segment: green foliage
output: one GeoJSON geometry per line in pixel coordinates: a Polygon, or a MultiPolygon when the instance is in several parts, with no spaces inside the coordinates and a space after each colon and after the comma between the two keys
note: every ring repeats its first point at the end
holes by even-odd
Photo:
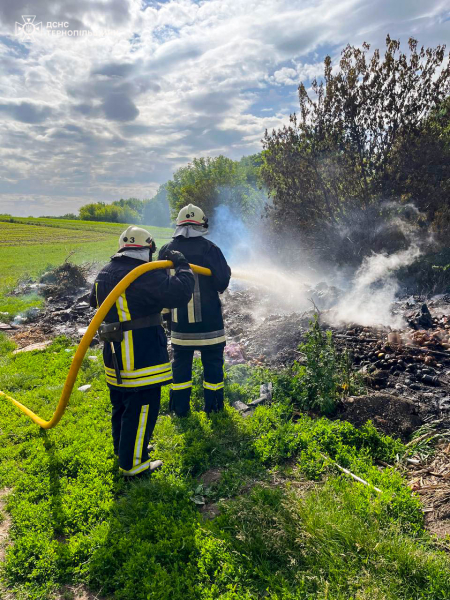
{"type": "Polygon", "coordinates": [[[122,199],[113,202],[109,204],[102,202],[88,204],[81,207],[79,212],[81,220],[120,223],[132,223],[136,224],[143,223],[159,227],[168,227],[170,224],[170,218],[166,187],[165,185],[160,187],[156,195],[152,198],[148,200],[140,200],[136,198],[122,199]]]}
{"type": "Polygon", "coordinates": [[[306,336],[306,341],[299,348],[305,357],[305,364],[295,366],[296,373],[293,379],[293,388],[295,395],[295,401],[302,410],[314,410],[323,414],[332,414],[335,410],[337,400],[344,395],[354,392],[357,386],[354,375],[351,369],[351,363],[348,355],[345,351],[341,353],[337,350],[334,344],[331,331],[323,331],[316,315],[306,336]]]}
{"type": "Polygon", "coordinates": [[[66,213],[66,214],[58,216],[46,216],[44,215],[39,218],[42,218],[54,219],[73,220],[78,220],[79,218],[80,217],[73,213],[66,213]]]}
{"type": "MultiPolygon", "coordinates": [[[[284,396],[284,380],[266,370],[237,366],[227,372],[227,385],[248,402],[258,392],[259,384],[273,378],[275,395],[272,404],[260,407],[246,420],[230,407],[210,418],[195,410],[184,420],[161,414],[154,435],[155,455],[164,459],[164,468],[149,480],[125,484],[118,474],[110,437],[110,410],[99,351],[89,351],[100,360],[84,360],[77,384],[92,383],[92,388],[84,394],[75,391],[60,426],[44,433],[9,403],[0,401],[0,487],[14,487],[7,503],[13,522],[2,580],[9,591],[26,600],[48,600],[64,584],[84,583],[104,596],[125,600],[182,600],[193,597],[202,600],[295,600],[313,598],[411,600],[446,600],[450,593],[448,557],[436,551],[421,528],[423,518],[418,499],[412,494],[400,474],[392,469],[381,471],[373,465],[376,459],[390,460],[404,448],[401,443],[378,433],[370,423],[359,429],[344,422],[300,416],[294,423],[290,399],[284,396]],[[383,490],[382,495],[345,477],[335,468],[334,460],[383,490]],[[218,503],[221,515],[212,521],[205,520],[196,507],[195,500],[218,503]],[[223,474],[219,482],[201,484],[197,477],[212,467],[223,474]]],[[[0,335],[0,387],[46,418],[53,412],[74,350],[69,340],[59,338],[45,351],[11,356],[12,345],[0,335]]],[[[201,383],[198,363],[195,375],[195,405],[201,400],[201,383]]],[[[167,394],[164,390],[163,411],[167,408],[167,394]]]]}
{"type": "Polygon", "coordinates": [[[166,184],[169,203],[173,219],[177,217],[179,210],[190,203],[201,207],[207,216],[211,216],[219,205],[224,205],[236,210],[244,219],[252,216],[261,211],[265,201],[265,194],[258,189],[260,185],[259,170],[260,157],[256,155],[252,157],[246,157],[239,162],[222,156],[214,158],[195,158],[187,167],[183,167],[174,173],[173,179],[166,184]]]}
{"type": "Polygon", "coordinates": [[[363,256],[375,251],[394,251],[407,247],[409,240],[395,218],[399,216],[415,224],[425,241],[428,223],[442,233],[441,241],[448,246],[449,199],[449,116],[447,96],[450,90],[450,68],[444,45],[433,48],[418,48],[416,40],[410,39],[407,53],[400,52],[400,43],[387,36],[384,57],[376,49],[370,56],[368,43],[358,47],[348,46],[342,50],[338,71],[334,72],[331,57],[325,57],[323,78],[312,82],[313,99],[302,82],[299,87],[299,113],[291,115],[290,126],[265,134],[263,158],[262,177],[273,199],[270,215],[271,221],[278,231],[288,231],[302,240],[301,247],[310,246],[325,260],[331,255],[339,262],[359,264],[363,256]],[[408,202],[414,202],[423,213],[409,210],[408,202]]]}
{"type": "Polygon", "coordinates": [[[95,221],[119,223],[139,223],[141,220],[141,216],[135,207],[135,199],[131,199],[126,201],[122,200],[107,204],[103,202],[93,203],[87,204],[81,207],[79,211],[80,219],[88,221],[95,221]]]}
{"type": "Polygon", "coordinates": [[[170,227],[170,212],[167,194],[166,184],[160,187],[156,195],[152,199],[143,201],[142,222],[148,224],[160,227],[170,227]]]}
{"type": "Polygon", "coordinates": [[[291,398],[295,407],[302,411],[314,411],[315,413],[329,415],[335,411],[339,399],[347,395],[360,393],[362,385],[357,376],[352,370],[350,358],[346,352],[339,352],[334,345],[331,331],[323,331],[316,315],[306,335],[306,340],[299,348],[302,355],[301,361],[295,363],[291,368],[279,372],[274,379],[275,392],[278,396],[291,398]]]}
{"type": "Polygon", "coordinates": [[[144,223],[158,227],[169,227],[170,223],[170,217],[166,186],[162,185],[155,196],[149,200],[139,200],[135,198],[122,199],[108,204],[104,202],[95,202],[91,204],[86,204],[80,208],[80,219],[87,221],[100,221],[112,223],[144,223]]]}

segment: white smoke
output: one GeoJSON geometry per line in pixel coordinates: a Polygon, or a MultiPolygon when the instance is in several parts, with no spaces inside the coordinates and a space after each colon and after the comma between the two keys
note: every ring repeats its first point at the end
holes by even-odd
{"type": "Polygon", "coordinates": [[[364,326],[388,326],[401,329],[405,324],[403,318],[391,312],[399,290],[396,274],[399,269],[410,265],[420,256],[421,251],[414,239],[414,229],[400,219],[396,220],[396,224],[410,241],[410,248],[390,254],[379,253],[365,258],[353,276],[335,270],[323,269],[319,271],[310,265],[305,254],[305,260],[299,260],[296,269],[286,269],[280,264],[274,262],[269,249],[266,245],[261,223],[257,221],[251,225],[246,223],[227,206],[221,205],[215,210],[211,231],[211,239],[219,245],[232,268],[232,287],[245,288],[257,286],[262,292],[259,304],[251,307],[252,312],[262,318],[274,313],[302,312],[313,309],[313,302],[317,301],[319,309],[332,307],[325,317],[331,324],[355,323],[364,326]],[[325,305],[317,293],[319,287],[325,290],[325,305]],[[344,291],[339,298],[337,288],[328,288],[331,283],[344,291]]]}
{"type": "Polygon", "coordinates": [[[417,245],[413,244],[406,250],[400,251],[390,255],[384,254],[376,254],[365,258],[355,275],[351,286],[332,311],[332,320],[337,323],[355,323],[365,326],[385,325],[394,328],[401,328],[404,324],[403,318],[392,314],[392,306],[395,300],[399,287],[394,274],[401,268],[412,264],[420,255],[421,251],[417,245]]]}

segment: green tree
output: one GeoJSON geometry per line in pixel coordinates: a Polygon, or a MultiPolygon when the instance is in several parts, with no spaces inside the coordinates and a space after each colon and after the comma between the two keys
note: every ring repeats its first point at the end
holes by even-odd
{"type": "Polygon", "coordinates": [[[212,215],[215,209],[220,205],[225,205],[237,209],[242,216],[248,217],[254,214],[265,195],[257,189],[258,177],[256,173],[258,167],[255,161],[248,157],[248,164],[232,160],[223,156],[213,158],[195,158],[188,166],[180,168],[174,175],[172,180],[167,183],[168,198],[173,218],[175,218],[181,208],[190,203],[201,207],[207,215],[212,215]]]}
{"type": "Polygon", "coordinates": [[[312,82],[313,98],[309,95],[303,82],[299,87],[300,113],[291,115],[289,125],[271,133],[265,131],[262,176],[274,202],[269,210],[272,223],[280,230],[294,231],[310,246],[344,261],[359,261],[368,251],[386,249],[386,242],[392,251],[406,242],[401,231],[383,236],[380,231],[391,219],[393,210],[385,201],[399,198],[399,184],[392,175],[395,154],[402,147],[403,159],[407,158],[407,148],[402,141],[420,133],[425,119],[442,105],[449,92],[450,70],[444,46],[419,50],[416,41],[410,38],[408,55],[400,51],[400,43],[387,36],[385,56],[376,50],[369,56],[370,45],[365,44],[360,48],[348,46],[342,51],[338,72],[334,74],[331,58],[326,56],[323,79],[312,82]]]}
{"type": "Polygon", "coordinates": [[[149,200],[144,200],[143,205],[142,222],[147,225],[151,225],[163,227],[167,227],[170,226],[170,211],[168,201],[167,187],[164,183],[158,190],[157,194],[149,200]]]}
{"type": "Polygon", "coordinates": [[[424,226],[430,226],[436,239],[447,249],[450,245],[450,98],[448,98],[415,129],[402,134],[394,147],[388,171],[389,178],[392,183],[393,193],[400,197],[404,203],[410,202],[421,212],[424,226]]]}
{"type": "Polygon", "coordinates": [[[140,213],[126,205],[120,204],[121,200],[108,205],[104,202],[92,203],[82,206],[79,211],[81,220],[108,222],[123,223],[140,223],[141,219],[140,213]]]}

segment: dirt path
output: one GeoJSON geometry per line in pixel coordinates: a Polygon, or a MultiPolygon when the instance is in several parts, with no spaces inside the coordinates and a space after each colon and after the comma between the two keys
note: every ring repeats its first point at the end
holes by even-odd
{"type": "MultiPolygon", "coordinates": [[[[2,519],[0,523],[0,571],[3,566],[6,554],[6,550],[8,543],[8,537],[11,524],[11,519],[9,513],[7,513],[5,509],[8,495],[13,491],[7,487],[0,491],[0,518],[2,519]]],[[[4,588],[0,582],[0,597],[4,600],[14,600],[14,596],[4,588]]]]}
{"type": "Polygon", "coordinates": [[[90,591],[83,585],[67,585],[62,588],[54,597],[53,595],[54,600],[108,600],[101,596],[96,594],[90,591]]]}

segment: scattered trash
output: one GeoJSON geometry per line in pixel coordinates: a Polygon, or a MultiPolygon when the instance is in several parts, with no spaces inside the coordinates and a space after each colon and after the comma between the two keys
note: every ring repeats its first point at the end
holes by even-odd
{"type": "Polygon", "coordinates": [[[0,330],[9,331],[18,329],[18,326],[12,323],[0,323],[0,330]]]}
{"type": "Polygon", "coordinates": [[[229,364],[242,364],[246,362],[241,346],[237,343],[231,343],[226,346],[224,351],[225,359],[229,364]]]}
{"type": "Polygon", "coordinates": [[[232,407],[239,412],[245,412],[249,410],[249,406],[246,404],[238,400],[231,404],[232,407]]]}
{"type": "Polygon", "coordinates": [[[249,403],[249,407],[254,407],[266,402],[269,402],[272,398],[273,385],[272,382],[260,385],[260,396],[258,399],[254,400],[249,403]]]}
{"type": "Polygon", "coordinates": [[[47,340],[45,341],[29,345],[22,348],[17,349],[13,351],[13,355],[17,355],[17,354],[25,352],[38,351],[42,351],[46,349],[52,342],[52,340],[47,340]]]}
{"type": "Polygon", "coordinates": [[[83,392],[85,392],[89,390],[92,386],[93,385],[87,384],[86,385],[80,386],[78,389],[78,391],[83,392]]]}

